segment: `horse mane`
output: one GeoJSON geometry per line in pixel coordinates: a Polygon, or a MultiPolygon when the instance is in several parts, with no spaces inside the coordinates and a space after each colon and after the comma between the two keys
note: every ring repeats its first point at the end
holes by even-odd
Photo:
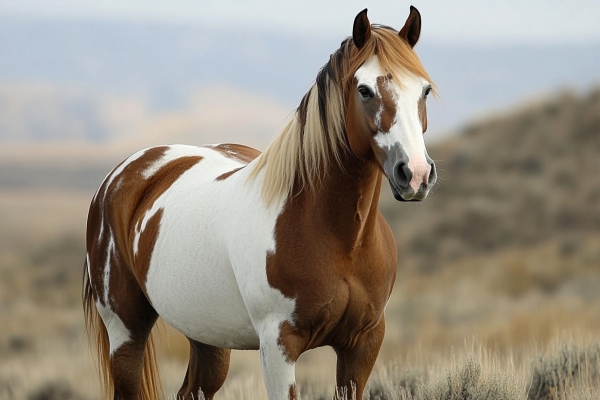
{"type": "Polygon", "coordinates": [[[345,39],[338,50],[331,55],[329,62],[322,67],[317,76],[314,84],[302,99],[292,118],[277,137],[258,158],[255,166],[250,175],[250,179],[256,178],[261,170],[265,169],[262,194],[267,206],[277,200],[282,200],[290,194],[298,177],[301,189],[313,190],[333,159],[341,167],[341,153],[349,149],[345,135],[345,99],[352,82],[354,75],[360,66],[376,54],[382,69],[390,74],[401,85],[395,70],[399,68],[407,70],[432,82],[415,52],[406,41],[399,36],[398,31],[384,25],[372,25],[371,37],[360,50],[354,46],[352,38],[345,39]]]}

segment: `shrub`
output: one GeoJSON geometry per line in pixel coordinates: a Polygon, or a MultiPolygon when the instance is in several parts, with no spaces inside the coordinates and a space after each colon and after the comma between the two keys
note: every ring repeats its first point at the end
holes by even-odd
{"type": "Polygon", "coordinates": [[[599,398],[600,392],[600,345],[595,345],[584,348],[574,343],[563,345],[555,354],[539,356],[533,363],[531,383],[528,395],[528,400],[563,400],[595,398],[599,398]]]}
{"type": "Polygon", "coordinates": [[[514,400],[525,399],[525,395],[522,390],[520,383],[516,379],[514,375],[504,372],[498,368],[494,368],[487,376],[482,373],[482,365],[470,357],[461,367],[454,371],[448,371],[443,378],[433,382],[431,384],[420,387],[416,399],[421,400],[514,400]]]}

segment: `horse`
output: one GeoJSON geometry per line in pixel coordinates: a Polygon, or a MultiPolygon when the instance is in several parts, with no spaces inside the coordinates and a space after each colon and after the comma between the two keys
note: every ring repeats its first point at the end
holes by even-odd
{"type": "Polygon", "coordinates": [[[381,347],[385,329],[384,313],[396,277],[397,251],[392,231],[377,208],[383,176],[387,177],[394,197],[400,201],[420,201],[426,198],[437,177],[435,165],[426,150],[423,135],[427,127],[426,100],[434,85],[413,49],[420,36],[421,16],[413,6],[401,31],[382,25],[370,25],[366,8],[355,17],[352,33],[328,60],[285,127],[263,153],[238,143],[198,146],[172,145],[149,148],[133,154],[109,173],[93,197],[88,214],[83,299],[87,331],[97,345],[100,372],[106,397],[121,400],[158,398],[161,392],[151,331],[159,316],[189,339],[190,361],[177,399],[213,398],[227,376],[231,349],[258,349],[269,400],[296,399],[295,362],[304,351],[330,345],[337,355],[336,390],[356,393],[360,399],[381,347]]]}

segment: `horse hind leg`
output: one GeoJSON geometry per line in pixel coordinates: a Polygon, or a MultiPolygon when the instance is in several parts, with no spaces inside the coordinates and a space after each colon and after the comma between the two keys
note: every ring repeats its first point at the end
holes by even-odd
{"type": "Polygon", "coordinates": [[[134,277],[127,271],[113,264],[113,269],[110,275],[110,289],[104,305],[96,300],[96,307],[106,329],[109,345],[109,354],[108,379],[114,389],[113,398],[117,400],[136,400],[157,399],[160,384],[157,380],[157,372],[154,354],[154,347],[149,337],[153,326],[158,316],[143,293],[134,277]]]}
{"type": "Polygon", "coordinates": [[[200,389],[207,400],[212,400],[216,392],[220,389],[224,382],[228,373],[230,358],[230,349],[219,348],[192,340],[188,338],[190,345],[190,357],[188,366],[182,386],[177,395],[177,399],[188,400],[197,400],[199,396],[200,389]]]}

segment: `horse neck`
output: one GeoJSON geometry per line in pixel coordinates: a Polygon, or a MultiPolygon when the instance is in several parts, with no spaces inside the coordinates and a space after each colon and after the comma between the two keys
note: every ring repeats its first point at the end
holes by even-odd
{"type": "Polygon", "coordinates": [[[375,163],[359,159],[348,151],[344,151],[341,156],[341,164],[334,161],[329,163],[328,170],[323,171],[320,182],[314,192],[303,191],[299,196],[304,196],[304,212],[312,226],[334,235],[343,243],[343,247],[350,252],[357,248],[369,234],[375,226],[378,213],[378,202],[380,193],[382,174],[375,163]]]}

